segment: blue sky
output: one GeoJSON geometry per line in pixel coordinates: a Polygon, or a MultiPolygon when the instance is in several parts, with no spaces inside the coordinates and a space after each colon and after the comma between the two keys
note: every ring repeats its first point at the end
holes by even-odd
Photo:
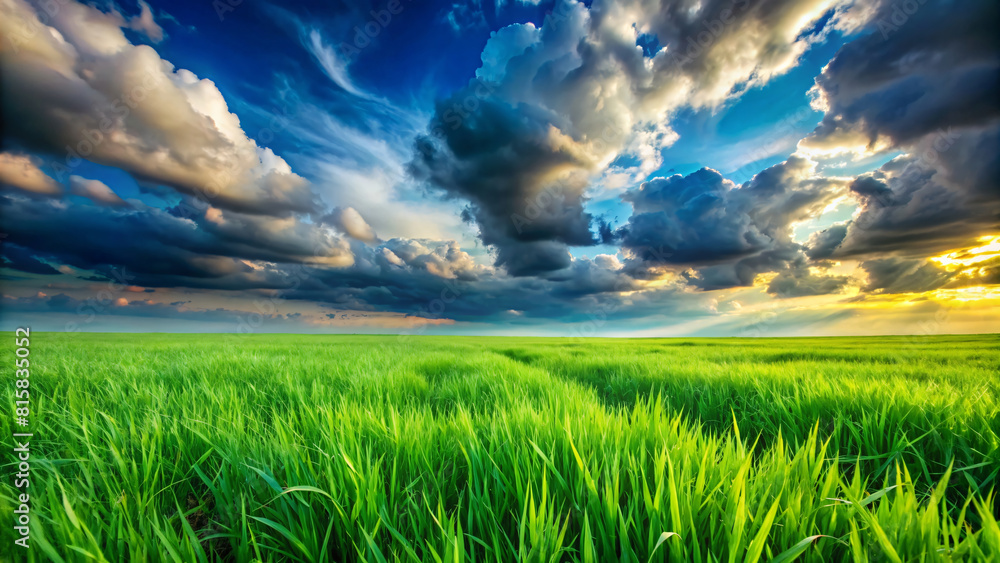
{"type": "Polygon", "coordinates": [[[822,334],[911,333],[922,319],[950,310],[948,332],[981,332],[997,321],[998,169],[997,51],[988,38],[997,7],[982,1],[956,12],[948,2],[926,5],[900,22],[890,1],[766,0],[575,2],[568,1],[328,2],[123,2],[94,7],[68,1],[56,7],[10,0],[4,3],[3,109],[9,122],[0,159],[5,327],[35,321],[41,330],[324,332],[447,332],[486,334],[677,335],[822,334]]]}

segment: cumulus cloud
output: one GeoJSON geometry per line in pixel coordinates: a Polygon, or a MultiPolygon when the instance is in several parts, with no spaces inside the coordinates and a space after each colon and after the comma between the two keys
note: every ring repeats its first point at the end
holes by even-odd
{"type": "Polygon", "coordinates": [[[400,266],[405,265],[415,269],[425,271],[435,276],[450,279],[461,279],[467,281],[474,281],[484,274],[490,273],[490,269],[476,263],[472,256],[461,250],[456,241],[405,240],[396,238],[385,242],[383,248],[383,255],[389,262],[400,266]]]}
{"type": "Polygon", "coordinates": [[[907,155],[898,157],[873,172],[859,176],[850,184],[850,192],[860,205],[858,211],[851,221],[831,227],[813,237],[808,244],[812,258],[838,258],[892,254],[907,255],[911,257],[932,255],[965,245],[984,233],[1000,230],[1000,176],[990,176],[1000,173],[997,156],[1000,152],[1000,129],[985,136],[966,134],[956,138],[953,153],[942,154],[932,166],[917,156],[907,155]]]}
{"type": "Polygon", "coordinates": [[[365,242],[376,242],[378,238],[374,231],[360,214],[356,210],[351,207],[335,208],[325,219],[346,235],[358,240],[365,242]]]}
{"type": "MultiPolygon", "coordinates": [[[[418,141],[416,158],[411,167],[416,175],[445,190],[449,195],[470,201],[469,217],[477,222],[483,242],[498,248],[497,265],[504,265],[512,275],[530,275],[563,268],[569,265],[568,245],[586,246],[596,242],[590,230],[591,216],[583,210],[583,192],[586,186],[584,177],[569,175],[555,177],[561,168],[571,171],[587,164],[588,156],[576,152],[571,143],[540,116],[526,115],[502,102],[484,98],[474,100],[483,107],[451,127],[446,122],[451,115],[439,105],[440,125],[436,126],[443,136],[444,146],[426,137],[418,141]],[[460,150],[461,162],[453,150],[460,150]]],[[[480,83],[467,94],[474,97],[474,89],[489,87],[480,83]]]]}
{"type": "Polygon", "coordinates": [[[870,4],[865,14],[868,19],[860,37],[846,44],[816,78],[814,105],[825,112],[822,122],[801,144],[804,149],[819,152],[851,151],[913,144],[928,134],[958,128],[983,125],[1000,117],[1000,102],[997,95],[1000,78],[1000,54],[996,47],[995,34],[1000,8],[995,2],[975,1],[959,7],[947,2],[922,3],[913,14],[902,13],[897,3],[886,0],[870,4]]]}
{"type": "MultiPolygon", "coordinates": [[[[0,20],[0,32],[18,47],[0,52],[0,67],[6,77],[1,86],[4,113],[19,117],[6,124],[9,137],[31,150],[50,155],[57,178],[71,171],[80,157],[124,169],[140,181],[170,186],[182,193],[210,199],[215,206],[263,214],[286,214],[293,211],[310,212],[315,199],[306,180],[294,173],[282,158],[248,138],[213,82],[163,60],[150,46],[130,44],[122,29],[131,25],[118,14],[70,1],[58,3],[42,24],[36,9],[22,0],[1,0],[5,17],[0,20]]],[[[149,24],[153,19],[146,6],[132,25],[155,35],[149,24]]]]}
{"type": "Polygon", "coordinates": [[[953,276],[943,269],[928,261],[917,259],[905,259],[893,257],[863,261],[861,266],[867,275],[867,283],[864,287],[864,291],[883,293],[905,293],[930,291],[941,287],[948,283],[953,276]]]}
{"type": "Polygon", "coordinates": [[[902,292],[931,290],[947,283],[951,275],[923,259],[970,243],[983,234],[1000,230],[1000,54],[995,41],[995,23],[1000,15],[996,2],[972,2],[960,8],[948,2],[919,4],[913,13],[902,12],[896,3],[885,1],[858,6],[844,17],[860,36],[845,45],[818,76],[813,90],[815,106],[825,112],[820,125],[800,143],[800,149],[810,154],[869,153],[892,149],[905,153],[877,169],[853,179],[849,192],[859,205],[855,217],[813,235],[807,245],[811,258],[859,258],[870,279],[866,291],[902,292]]]}
{"type": "Polygon", "coordinates": [[[496,263],[514,275],[536,275],[570,266],[568,247],[591,245],[602,241],[592,230],[595,218],[584,210],[589,180],[621,154],[633,153],[643,166],[656,162],[658,150],[677,137],[659,125],[680,107],[715,108],[751,85],[761,84],[793,67],[814,39],[806,30],[836,3],[826,0],[751,2],[724,0],[700,3],[696,9],[684,2],[664,1],[596,2],[590,7],[568,0],[558,0],[541,28],[529,23],[510,26],[493,34],[482,54],[483,65],[470,85],[437,105],[430,135],[418,140],[412,168],[417,177],[470,204],[468,217],[476,222],[482,241],[496,249],[496,263]],[[655,36],[663,48],[651,56],[636,44],[640,36],[655,36]]]}
{"type": "Polygon", "coordinates": [[[803,260],[801,247],[790,239],[793,223],[815,215],[833,200],[844,186],[842,181],[817,176],[814,162],[794,155],[786,161],[764,170],[739,187],[714,170],[705,168],[686,176],[677,175],[667,178],[656,178],[625,194],[622,198],[633,206],[633,214],[617,234],[623,248],[637,254],[632,266],[657,268],[686,265],[695,271],[687,275],[693,284],[706,289],[751,285],[757,274],[783,269],[789,262],[803,260]],[[655,249],[654,255],[641,255],[647,249],[655,249]]]}
{"type": "Polygon", "coordinates": [[[813,271],[803,259],[800,257],[787,268],[781,271],[770,281],[766,289],[767,293],[783,298],[830,294],[842,292],[850,282],[850,276],[834,275],[813,271]]]}

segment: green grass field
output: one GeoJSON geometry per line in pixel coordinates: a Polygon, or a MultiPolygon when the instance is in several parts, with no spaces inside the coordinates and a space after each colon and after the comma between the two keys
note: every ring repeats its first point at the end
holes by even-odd
{"type": "MultiPolygon", "coordinates": [[[[38,561],[729,561],[1000,561],[997,486],[1000,463],[1000,336],[789,339],[578,339],[319,336],[31,334],[32,423],[31,549],[10,556],[38,561]]],[[[3,550],[13,544],[12,416],[0,420],[5,475],[0,488],[3,550]]],[[[12,411],[13,376],[5,393],[12,411]]]]}

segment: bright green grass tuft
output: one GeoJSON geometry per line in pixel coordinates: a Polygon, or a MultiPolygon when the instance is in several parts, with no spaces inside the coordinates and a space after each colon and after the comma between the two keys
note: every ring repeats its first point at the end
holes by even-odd
{"type": "MultiPolygon", "coordinates": [[[[1000,561],[997,485],[1000,468],[1000,339],[996,336],[900,338],[617,340],[502,338],[56,334],[32,334],[32,561],[572,561],[1000,561]]],[[[13,543],[12,419],[0,418],[5,477],[0,488],[0,555],[25,556],[13,543]]],[[[3,352],[5,365],[13,364],[13,344],[3,352]]]]}

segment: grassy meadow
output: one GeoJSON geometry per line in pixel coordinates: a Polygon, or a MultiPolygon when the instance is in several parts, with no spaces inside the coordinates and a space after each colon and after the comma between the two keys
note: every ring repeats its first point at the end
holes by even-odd
{"type": "MultiPolygon", "coordinates": [[[[31,334],[32,548],[9,553],[12,560],[52,561],[686,561],[1000,561],[998,474],[1000,466],[1000,336],[777,339],[584,339],[251,335],[31,334]]],[[[13,542],[12,416],[0,418],[4,475],[0,489],[0,560],[13,542]]],[[[13,376],[4,395],[13,408],[13,376]]]]}

